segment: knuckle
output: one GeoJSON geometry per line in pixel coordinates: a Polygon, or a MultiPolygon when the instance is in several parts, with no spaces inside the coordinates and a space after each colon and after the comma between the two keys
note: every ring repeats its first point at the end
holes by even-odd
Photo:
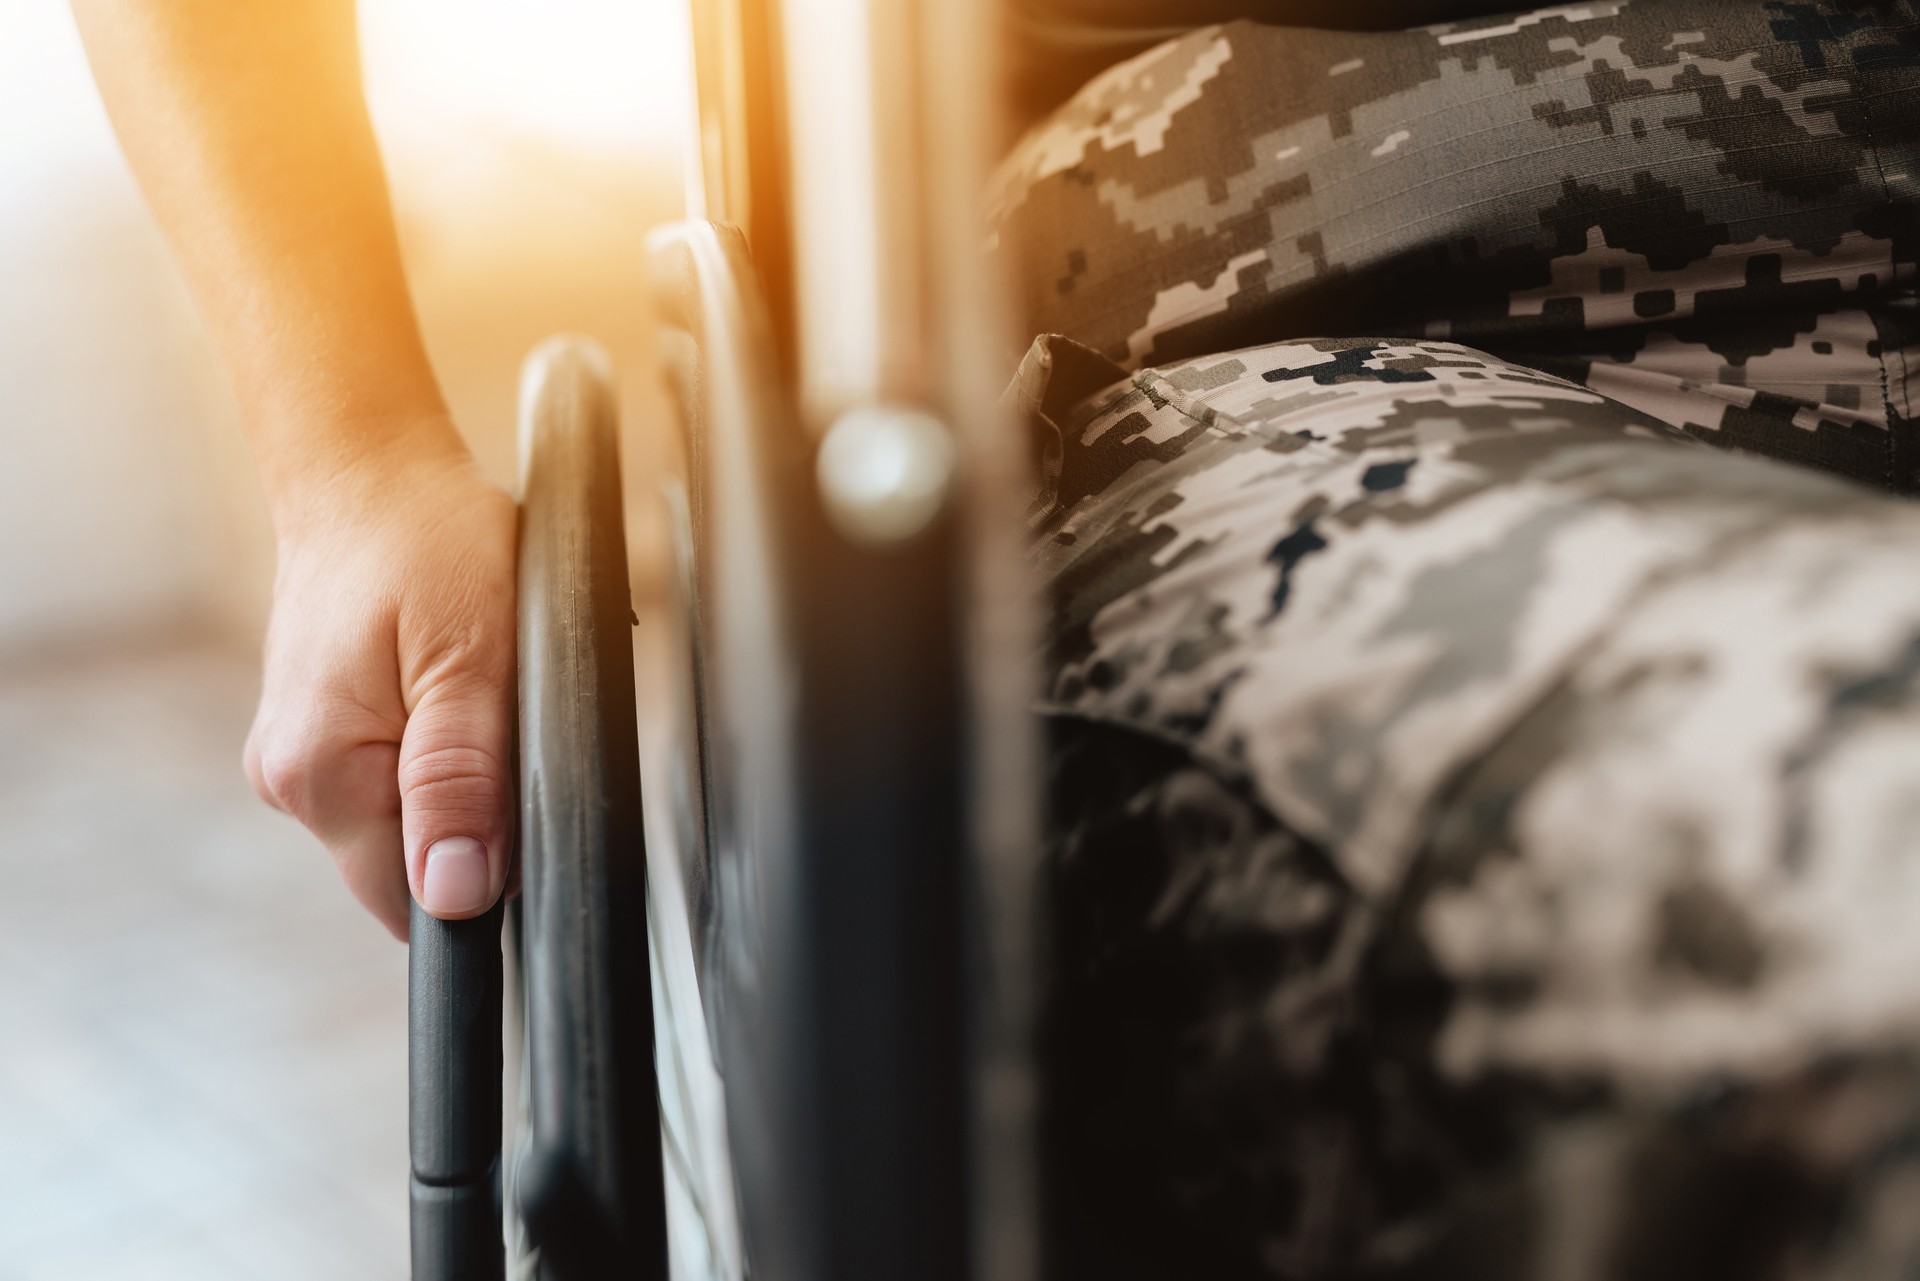
{"type": "Polygon", "coordinates": [[[299,812],[310,798],[313,769],[311,759],[295,750],[264,750],[260,759],[259,773],[261,781],[272,801],[291,812],[299,812]]]}
{"type": "Polygon", "coordinates": [[[511,687],[515,648],[510,605],[499,618],[487,617],[488,611],[465,610],[421,624],[411,639],[418,676],[416,684],[422,695],[455,702],[486,706],[500,701],[502,691],[511,687]]]}
{"type": "Polygon", "coordinates": [[[400,793],[413,806],[497,808],[503,801],[505,774],[494,754],[480,748],[467,746],[446,746],[414,752],[401,763],[399,774],[400,793]]]}
{"type": "Polygon", "coordinates": [[[251,789],[258,800],[269,807],[278,810],[283,810],[284,807],[258,767],[254,766],[245,770],[251,789]]]}
{"type": "Polygon", "coordinates": [[[310,736],[293,736],[269,737],[255,748],[255,769],[251,771],[257,778],[256,788],[263,790],[268,802],[297,817],[311,812],[319,787],[319,782],[328,753],[326,745],[310,736]]]}
{"type": "Polygon", "coordinates": [[[242,756],[242,770],[252,790],[258,799],[269,806],[277,808],[278,802],[266,781],[256,738],[250,735],[245,745],[242,756]]]}

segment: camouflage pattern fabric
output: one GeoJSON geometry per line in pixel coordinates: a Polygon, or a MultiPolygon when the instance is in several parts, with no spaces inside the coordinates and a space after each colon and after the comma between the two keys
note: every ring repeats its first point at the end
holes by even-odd
{"type": "Polygon", "coordinates": [[[1056,966],[1046,1028],[1059,1275],[1071,1277],[1896,1277],[1920,1268],[1920,820],[1920,507],[1843,481],[1722,450],[1590,388],[1447,341],[1299,339],[1128,372],[1098,353],[1055,337],[1036,343],[1014,388],[1033,419],[1044,484],[1034,503],[1034,554],[1052,592],[1045,711],[1054,729],[1051,865],[1056,966]]]}
{"type": "Polygon", "coordinates": [[[1098,72],[1196,27],[1238,18],[1291,26],[1351,30],[1398,30],[1424,24],[1513,9],[1512,0],[1368,0],[1363,5],[1344,0],[1022,0],[1003,7],[1003,71],[1013,116],[1022,126],[1048,113],[1098,72]]]}
{"type": "Polygon", "coordinates": [[[1406,32],[1334,32],[1234,22],[1191,30],[1101,75],[1016,145],[995,183],[991,245],[1020,285],[1035,344],[1014,386],[1036,429],[1035,560],[1048,581],[1053,982],[1044,1035],[1056,1276],[1105,1278],[1842,1278],[1920,1275],[1920,868],[1920,510],[1883,492],[1920,488],[1913,371],[1920,370],[1920,10],[1912,3],[1596,0],[1406,32]]]}
{"type": "Polygon", "coordinates": [[[1394,32],[1313,31],[1241,21],[1196,29],[1105,72],[1019,142],[994,184],[992,244],[1019,283],[1029,332],[1063,333],[1131,368],[1260,342],[1329,333],[1380,333],[1460,341],[1588,385],[1688,433],[1908,490],[1920,484],[1920,428],[1913,424],[1916,254],[1920,254],[1920,11],[1912,0],[1588,0],[1530,12],[1394,32]]]}

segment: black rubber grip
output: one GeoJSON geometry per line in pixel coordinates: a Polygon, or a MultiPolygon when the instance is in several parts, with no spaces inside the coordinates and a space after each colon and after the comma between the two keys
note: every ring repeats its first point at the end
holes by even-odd
{"type": "Polygon", "coordinates": [[[491,1174],[478,1182],[444,1187],[424,1184],[416,1178],[411,1181],[411,1235],[412,1277],[417,1281],[497,1281],[504,1276],[504,1252],[501,1236],[501,1215],[491,1174]]]}
{"type": "Polygon", "coordinates": [[[444,921],[428,915],[415,903],[411,909],[409,973],[409,1108],[412,1268],[413,1281],[499,1281],[504,1275],[504,1252],[498,1191],[502,1103],[502,1006],[501,907],[467,921],[444,921]]]}

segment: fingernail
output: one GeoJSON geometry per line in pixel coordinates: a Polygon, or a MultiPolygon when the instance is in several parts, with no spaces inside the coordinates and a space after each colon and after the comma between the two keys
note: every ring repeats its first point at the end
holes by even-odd
{"type": "Polygon", "coordinates": [[[422,878],[421,904],[428,912],[438,915],[475,913],[488,905],[491,887],[486,848],[480,841],[469,837],[451,837],[437,841],[427,850],[422,878]]]}

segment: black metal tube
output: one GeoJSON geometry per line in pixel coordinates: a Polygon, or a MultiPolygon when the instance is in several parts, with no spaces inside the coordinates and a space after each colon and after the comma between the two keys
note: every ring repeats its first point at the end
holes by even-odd
{"type": "Polygon", "coordinates": [[[497,1188],[502,1116],[502,960],[500,948],[501,908],[467,921],[444,921],[428,915],[415,903],[411,910],[409,973],[409,1109],[412,1275],[415,1281],[502,1281],[504,1253],[497,1188]]]}

